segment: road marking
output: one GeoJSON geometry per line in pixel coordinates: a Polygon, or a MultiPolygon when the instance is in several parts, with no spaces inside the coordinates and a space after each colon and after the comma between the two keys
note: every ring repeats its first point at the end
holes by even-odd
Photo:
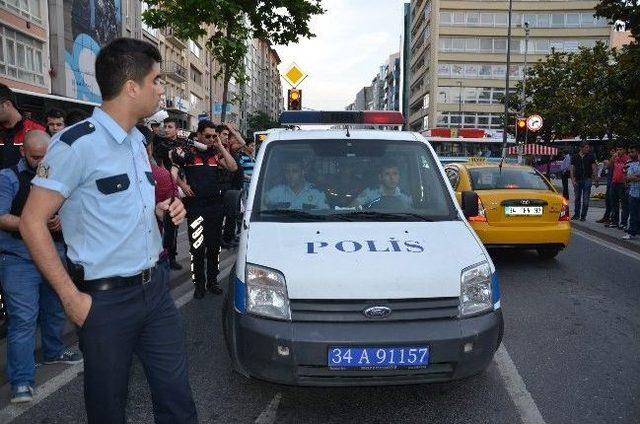
{"type": "MultiPolygon", "coordinates": [[[[0,411],[0,424],[9,423],[31,409],[64,386],[68,384],[76,378],[79,374],[83,372],[83,363],[71,366],[59,374],[37,387],[32,401],[23,405],[10,404],[0,411]]],[[[180,309],[190,301],[193,300],[193,292],[190,288],[186,294],[175,300],[176,307],[180,309]]],[[[218,276],[218,281],[221,281],[229,275],[235,262],[233,260],[229,265],[220,272],[218,276]]],[[[190,282],[190,278],[186,278],[184,282],[172,290],[173,293],[177,292],[182,287],[190,282]]],[[[78,350],[77,342],[72,348],[78,350]]],[[[274,421],[264,421],[270,423],[274,421]]]]}
{"type": "Polygon", "coordinates": [[[597,237],[575,229],[576,228],[572,228],[572,233],[591,241],[604,247],[608,248],[638,261],[640,261],[640,254],[636,253],[631,250],[617,245],[611,242],[603,240],[597,237]]]}
{"type": "Polygon", "coordinates": [[[511,399],[515,406],[522,420],[523,424],[546,424],[531,395],[528,391],[524,382],[510,356],[502,343],[494,356],[494,360],[503,379],[507,390],[511,399]]]}
{"type": "Polygon", "coordinates": [[[255,421],[256,424],[272,424],[275,422],[277,414],[277,410],[279,406],[281,399],[281,393],[277,393],[271,401],[267,406],[265,410],[261,413],[255,421]]]}

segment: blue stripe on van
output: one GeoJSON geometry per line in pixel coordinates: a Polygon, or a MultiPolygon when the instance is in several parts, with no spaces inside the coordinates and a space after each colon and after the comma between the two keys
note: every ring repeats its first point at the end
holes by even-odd
{"type": "Polygon", "coordinates": [[[236,311],[242,314],[246,313],[246,287],[245,283],[236,277],[234,284],[234,304],[236,311]]]}
{"type": "Polygon", "coordinates": [[[492,291],[492,301],[494,305],[494,306],[497,310],[496,304],[500,305],[499,304],[500,300],[500,287],[498,277],[496,272],[494,272],[492,276],[492,281],[491,285],[492,291]]]}

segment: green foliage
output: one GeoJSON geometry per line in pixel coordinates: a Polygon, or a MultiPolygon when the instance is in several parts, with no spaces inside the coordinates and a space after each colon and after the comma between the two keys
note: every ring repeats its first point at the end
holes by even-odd
{"type": "MultiPolygon", "coordinates": [[[[592,49],[582,48],[577,53],[562,53],[554,52],[547,56],[546,61],[541,61],[533,65],[527,73],[525,115],[540,114],[546,121],[538,136],[546,142],[565,137],[572,137],[604,139],[614,137],[626,142],[640,139],[640,49],[636,43],[619,50],[609,49],[602,43],[598,43],[592,49]]],[[[518,96],[511,96],[509,108],[514,111],[520,110],[521,100],[518,96]]],[[[522,81],[517,88],[519,94],[522,88],[522,81]]]]}
{"type": "Polygon", "coordinates": [[[266,114],[262,112],[257,113],[249,116],[248,120],[247,139],[253,139],[253,133],[257,131],[263,131],[272,128],[278,128],[280,125],[278,121],[273,120],[266,114]]]}
{"type": "Polygon", "coordinates": [[[626,29],[630,31],[636,42],[640,42],[640,0],[602,0],[595,8],[596,16],[607,18],[610,24],[612,24],[619,20],[626,23],[626,29]]]}
{"type": "Polygon", "coordinates": [[[203,36],[207,41],[206,45],[217,62],[221,64],[221,69],[214,77],[224,77],[223,105],[227,103],[228,83],[232,77],[241,85],[245,80],[244,58],[247,52],[247,42],[253,38],[264,39],[272,44],[279,45],[297,42],[301,38],[309,38],[314,36],[309,27],[309,22],[312,16],[324,13],[320,0],[144,0],[150,8],[142,14],[144,22],[154,28],[172,28],[178,38],[196,40],[203,36]],[[213,34],[208,31],[209,27],[214,27],[213,34]]]}

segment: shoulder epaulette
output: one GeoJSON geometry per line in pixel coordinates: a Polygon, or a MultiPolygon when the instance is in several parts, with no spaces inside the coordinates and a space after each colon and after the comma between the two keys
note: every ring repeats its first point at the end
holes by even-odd
{"type": "Polygon", "coordinates": [[[95,131],[95,125],[88,121],[85,121],[73,126],[67,130],[60,136],[60,140],[70,146],[78,139],[95,131]]]}

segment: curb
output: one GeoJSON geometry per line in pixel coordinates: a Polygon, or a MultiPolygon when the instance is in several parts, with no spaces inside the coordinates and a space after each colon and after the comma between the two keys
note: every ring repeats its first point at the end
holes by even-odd
{"type": "Polygon", "coordinates": [[[572,226],[581,231],[585,233],[624,248],[640,254],[640,245],[632,242],[626,241],[616,237],[594,230],[583,224],[580,224],[576,222],[572,222],[572,226]]]}

